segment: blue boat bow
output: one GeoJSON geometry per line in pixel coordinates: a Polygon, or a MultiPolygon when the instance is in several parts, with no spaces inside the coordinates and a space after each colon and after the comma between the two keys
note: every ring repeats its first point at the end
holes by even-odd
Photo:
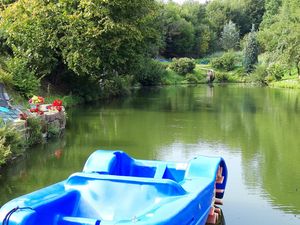
{"type": "Polygon", "coordinates": [[[82,172],[73,174],[66,180],[13,200],[4,205],[0,210],[0,225],[8,225],[107,225],[126,225],[131,224],[144,225],[148,224],[159,225],[168,224],[177,225],[204,225],[208,220],[213,221],[218,216],[214,209],[214,204],[223,197],[227,179],[227,170],[225,162],[222,158],[199,156],[185,163],[143,160],[135,160],[122,151],[108,151],[98,150],[91,155],[87,161],[82,172]]]}

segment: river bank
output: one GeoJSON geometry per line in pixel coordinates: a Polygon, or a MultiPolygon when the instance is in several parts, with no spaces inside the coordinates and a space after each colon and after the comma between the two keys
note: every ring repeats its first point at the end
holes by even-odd
{"type": "MultiPolygon", "coordinates": [[[[43,97],[37,96],[33,96],[29,101],[30,105],[29,107],[23,106],[21,109],[20,106],[14,106],[9,103],[9,108],[1,107],[0,140],[0,167],[13,162],[16,158],[20,156],[29,148],[35,145],[40,144],[54,137],[60,137],[64,132],[66,124],[66,113],[62,100],[56,99],[50,104],[45,104],[43,97]]],[[[24,105],[26,105],[24,101],[24,105]]]]}

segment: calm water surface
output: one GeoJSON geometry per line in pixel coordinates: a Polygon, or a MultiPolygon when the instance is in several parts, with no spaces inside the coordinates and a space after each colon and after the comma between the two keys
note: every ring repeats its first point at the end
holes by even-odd
{"type": "Polygon", "coordinates": [[[90,106],[84,106],[68,111],[68,126],[64,139],[53,141],[29,151],[23,159],[13,166],[3,171],[0,180],[0,205],[13,198],[67,178],[71,173],[81,170],[87,157],[96,149],[122,149],[137,158],[182,161],[188,160],[197,155],[215,155],[224,157],[229,169],[229,179],[224,201],[223,211],[227,225],[300,225],[300,92],[296,90],[287,90],[232,86],[216,86],[211,88],[207,86],[197,87],[171,87],[138,91],[131,97],[90,106]]]}

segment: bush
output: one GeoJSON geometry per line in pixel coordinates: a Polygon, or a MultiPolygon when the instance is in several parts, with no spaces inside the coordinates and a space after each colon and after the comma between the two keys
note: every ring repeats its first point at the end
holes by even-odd
{"type": "Polygon", "coordinates": [[[1,136],[0,137],[0,166],[6,163],[7,161],[10,157],[12,153],[9,145],[6,144],[6,140],[5,137],[1,136]]]}
{"type": "Polygon", "coordinates": [[[215,72],[215,76],[219,82],[224,82],[228,81],[228,75],[225,73],[215,72]]]}
{"type": "Polygon", "coordinates": [[[284,75],[285,69],[279,64],[274,64],[276,63],[272,64],[267,68],[268,75],[275,78],[277,81],[282,79],[282,78],[284,75]]]}
{"type": "Polygon", "coordinates": [[[20,94],[26,97],[30,97],[36,93],[37,92],[40,85],[40,80],[36,77],[34,71],[30,70],[28,65],[27,64],[26,60],[18,58],[12,58],[8,63],[8,69],[9,71],[12,75],[12,82],[14,86],[15,89],[20,92],[20,94]]]}
{"type": "Polygon", "coordinates": [[[234,53],[232,52],[226,52],[228,53],[224,53],[220,58],[216,58],[211,61],[212,65],[215,69],[219,69],[228,71],[232,71],[235,67],[236,58],[234,53]]]}
{"type": "Polygon", "coordinates": [[[190,58],[180,58],[178,59],[174,58],[170,67],[172,70],[181,75],[185,75],[189,73],[192,73],[196,65],[194,60],[190,58]]]}
{"type": "Polygon", "coordinates": [[[187,79],[188,83],[195,84],[197,84],[199,81],[196,75],[194,74],[187,74],[186,77],[186,81],[187,79]]]}
{"type": "Polygon", "coordinates": [[[222,57],[218,58],[215,58],[211,60],[211,64],[213,68],[218,69],[223,69],[223,62],[222,57]]]}
{"type": "Polygon", "coordinates": [[[8,85],[12,84],[13,80],[12,82],[12,75],[9,73],[8,73],[0,68],[0,82],[5,84],[8,85]]]}
{"type": "Polygon", "coordinates": [[[269,81],[267,70],[266,66],[263,64],[261,64],[256,66],[254,71],[251,73],[250,77],[252,81],[257,82],[263,84],[268,83],[269,81]]]}
{"type": "Polygon", "coordinates": [[[36,118],[32,117],[27,119],[28,135],[28,137],[27,142],[29,146],[31,146],[42,142],[43,140],[42,131],[45,126],[40,118],[36,118]]]}
{"type": "Polygon", "coordinates": [[[16,154],[20,152],[21,149],[24,145],[25,141],[23,137],[21,135],[16,129],[11,127],[8,125],[4,125],[4,126],[0,128],[0,165],[6,163],[9,158],[10,158],[12,154],[16,154]]]}
{"type": "Polygon", "coordinates": [[[132,76],[126,75],[120,76],[122,75],[116,75],[104,80],[100,83],[100,84],[102,91],[102,97],[120,96],[127,95],[130,93],[130,89],[133,78],[132,76]]]}
{"type": "Polygon", "coordinates": [[[21,136],[20,132],[19,132],[14,128],[8,125],[4,125],[4,126],[0,128],[0,137],[4,137],[6,141],[7,142],[5,142],[7,146],[10,145],[13,152],[16,153],[18,149],[22,148],[24,145],[25,141],[23,137],[21,136]]]}
{"type": "Polygon", "coordinates": [[[166,70],[166,66],[159,62],[151,59],[144,61],[140,71],[136,75],[136,79],[141,85],[146,86],[153,86],[161,84],[162,78],[166,76],[167,72],[166,70]]]}

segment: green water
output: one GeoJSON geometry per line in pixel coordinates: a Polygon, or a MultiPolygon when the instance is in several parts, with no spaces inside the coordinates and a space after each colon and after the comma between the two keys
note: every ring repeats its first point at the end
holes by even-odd
{"type": "Polygon", "coordinates": [[[136,91],[134,95],[128,98],[110,101],[96,105],[84,106],[68,111],[68,127],[63,139],[49,142],[43,146],[30,150],[22,160],[3,171],[0,180],[0,205],[13,198],[67,178],[71,173],[81,170],[87,157],[96,149],[122,149],[137,158],[179,161],[185,161],[197,155],[216,155],[224,157],[229,169],[229,179],[224,201],[223,210],[227,225],[293,225],[300,224],[300,92],[296,90],[288,90],[232,86],[216,86],[212,88],[205,86],[196,87],[171,87],[136,91]]]}

